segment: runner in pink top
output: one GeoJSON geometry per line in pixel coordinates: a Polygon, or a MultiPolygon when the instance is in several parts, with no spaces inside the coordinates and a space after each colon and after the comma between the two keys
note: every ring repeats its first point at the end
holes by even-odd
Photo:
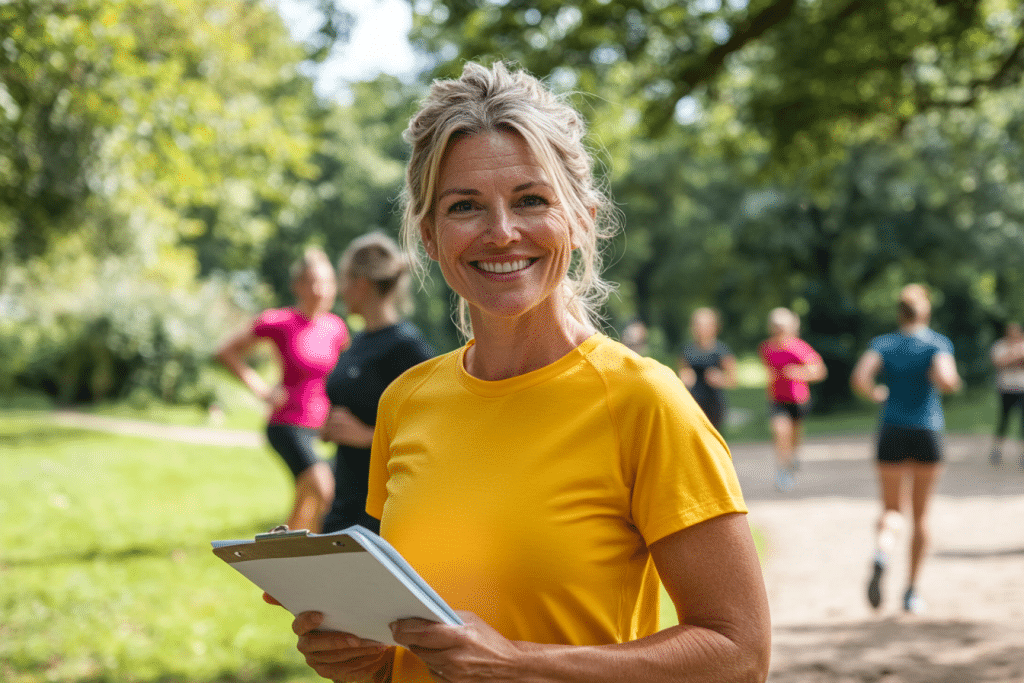
{"type": "Polygon", "coordinates": [[[278,351],[282,367],[281,387],[285,395],[284,401],[269,416],[269,423],[291,424],[316,429],[321,427],[330,409],[330,404],[325,391],[326,378],[334,366],[340,351],[348,345],[349,337],[345,323],[333,313],[324,312],[311,319],[295,308],[267,310],[257,318],[252,329],[256,336],[266,338],[273,342],[278,351]]]}
{"type": "Polygon", "coordinates": [[[271,407],[266,430],[268,441],[289,467],[296,479],[296,500],[287,522],[290,528],[318,532],[334,495],[334,481],[332,469],[317,453],[313,442],[331,407],[325,389],[325,382],[340,353],[349,344],[349,334],[344,322],[330,311],[335,301],[337,290],[336,276],[329,260],[322,250],[310,248],[292,268],[292,287],[297,299],[297,307],[267,310],[258,317],[252,326],[223,345],[217,356],[254,394],[271,407]],[[281,366],[281,384],[271,388],[255,370],[246,363],[246,356],[262,338],[275,344],[281,366]]]}
{"type": "Polygon", "coordinates": [[[823,380],[828,372],[819,354],[808,344],[797,336],[799,329],[799,317],[787,308],[775,308],[769,314],[769,326],[772,336],[761,344],[759,351],[768,374],[768,386],[769,412],[776,455],[776,488],[783,493],[795,486],[795,472],[798,466],[797,452],[802,436],[802,420],[810,410],[810,384],[823,380]]]}
{"type": "Polygon", "coordinates": [[[763,361],[769,372],[769,397],[773,402],[806,405],[810,399],[810,390],[808,382],[797,378],[788,377],[785,372],[785,368],[792,365],[801,366],[822,362],[818,353],[808,344],[800,338],[790,337],[782,341],[780,347],[773,347],[769,341],[762,342],[760,350],[763,361]]]}

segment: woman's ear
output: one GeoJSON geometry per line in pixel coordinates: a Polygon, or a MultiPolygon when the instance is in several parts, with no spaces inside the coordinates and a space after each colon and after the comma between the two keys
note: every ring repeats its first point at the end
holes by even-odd
{"type": "Polygon", "coordinates": [[[434,223],[432,218],[426,217],[420,221],[420,228],[421,240],[424,246],[425,251],[428,257],[434,261],[438,261],[438,253],[436,241],[434,235],[434,223]]]}

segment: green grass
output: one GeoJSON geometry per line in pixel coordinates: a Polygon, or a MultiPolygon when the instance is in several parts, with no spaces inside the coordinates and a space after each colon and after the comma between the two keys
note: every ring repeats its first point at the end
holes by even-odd
{"type": "MultiPolygon", "coordinates": [[[[214,387],[218,399],[217,404],[221,412],[215,419],[209,411],[191,405],[169,405],[152,402],[133,403],[131,400],[105,403],[87,408],[89,412],[107,416],[157,421],[162,423],[195,426],[209,425],[232,429],[262,429],[267,413],[266,406],[234,377],[224,370],[215,367],[209,369],[207,377],[214,387]]],[[[268,382],[277,381],[273,369],[260,366],[258,370],[268,382]]]]}
{"type": "Polygon", "coordinates": [[[290,476],[269,451],[191,446],[58,428],[37,412],[0,412],[0,591],[0,679],[8,683],[108,683],[130,681],[289,682],[318,680],[295,651],[288,613],[262,603],[258,591],[219,561],[209,550],[210,539],[249,537],[278,523],[287,514],[292,492],[290,476]]]}

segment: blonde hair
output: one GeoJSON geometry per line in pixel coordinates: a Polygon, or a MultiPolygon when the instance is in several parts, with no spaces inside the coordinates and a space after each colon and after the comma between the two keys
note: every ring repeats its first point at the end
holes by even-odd
{"type": "Polygon", "coordinates": [[[707,316],[715,326],[716,332],[720,327],[720,317],[718,312],[716,309],[709,307],[698,307],[692,312],[690,320],[692,324],[696,322],[698,318],[707,316]]]}
{"type": "Polygon", "coordinates": [[[393,239],[381,232],[372,232],[363,235],[351,242],[339,259],[338,270],[339,275],[344,278],[365,277],[371,282],[381,298],[392,297],[400,310],[407,312],[412,307],[408,290],[410,265],[407,256],[393,239]]]}
{"type": "MultiPolygon", "coordinates": [[[[403,136],[412,147],[403,194],[404,208],[402,236],[413,270],[422,280],[426,273],[420,229],[422,223],[433,219],[440,166],[450,144],[460,136],[508,130],[521,136],[549,177],[559,198],[567,208],[570,237],[577,250],[563,284],[569,314],[585,326],[597,327],[597,311],[615,287],[600,277],[602,244],[618,230],[615,211],[607,195],[595,180],[592,169],[594,160],[583,142],[587,129],[581,114],[545,87],[538,79],[521,70],[511,71],[500,60],[488,68],[472,62],[466,64],[459,79],[435,80],[418,113],[411,120],[403,136]]],[[[457,321],[460,331],[468,338],[472,333],[466,302],[460,297],[457,321]]]]}
{"type": "Polygon", "coordinates": [[[899,296],[898,305],[899,319],[905,323],[926,322],[931,316],[931,299],[929,291],[924,285],[917,283],[912,283],[903,287],[899,296]]]}
{"type": "Polygon", "coordinates": [[[324,251],[318,247],[312,246],[306,248],[301,256],[291,264],[289,271],[290,277],[293,283],[297,281],[313,268],[325,266],[327,270],[333,271],[330,260],[324,251]]]}
{"type": "Polygon", "coordinates": [[[770,328],[778,328],[785,332],[795,336],[799,333],[800,323],[799,316],[790,309],[783,307],[778,307],[771,310],[768,317],[770,328]]]}

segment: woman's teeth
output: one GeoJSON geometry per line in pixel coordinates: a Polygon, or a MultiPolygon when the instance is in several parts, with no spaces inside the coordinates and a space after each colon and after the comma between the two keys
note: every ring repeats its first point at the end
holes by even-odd
{"type": "Polygon", "coordinates": [[[478,267],[486,272],[502,274],[512,272],[526,268],[530,264],[529,260],[524,259],[515,261],[501,263],[495,262],[478,262],[478,267]]]}

